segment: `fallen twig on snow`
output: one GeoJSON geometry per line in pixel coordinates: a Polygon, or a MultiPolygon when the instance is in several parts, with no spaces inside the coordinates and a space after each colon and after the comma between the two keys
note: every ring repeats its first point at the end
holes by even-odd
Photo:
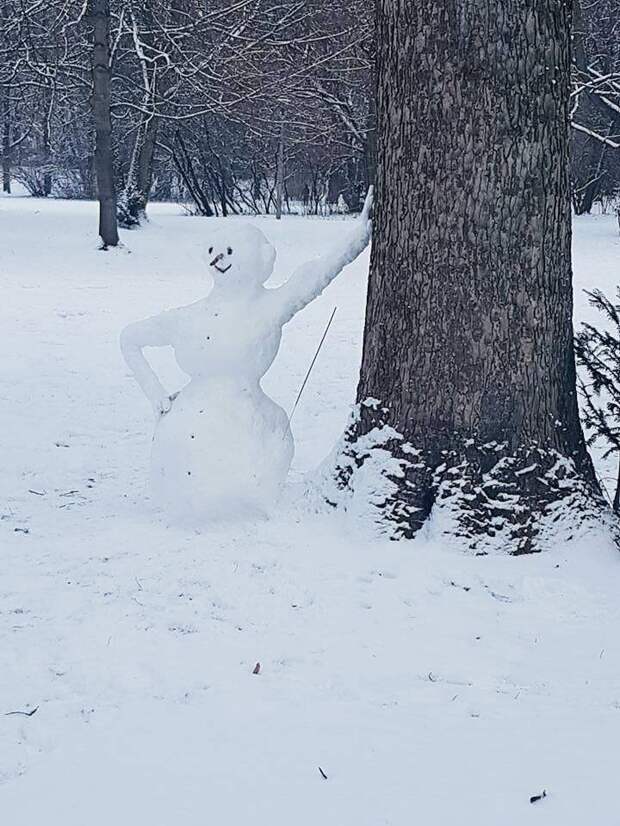
{"type": "Polygon", "coordinates": [[[35,708],[30,711],[24,711],[18,710],[5,713],[5,716],[18,715],[26,716],[31,718],[37,711],[40,706],[36,706],[35,708]]]}

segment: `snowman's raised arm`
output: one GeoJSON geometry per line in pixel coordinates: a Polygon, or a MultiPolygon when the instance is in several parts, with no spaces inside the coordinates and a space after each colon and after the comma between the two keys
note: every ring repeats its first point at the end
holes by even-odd
{"type": "Polygon", "coordinates": [[[371,237],[372,223],[371,219],[373,195],[372,186],[368,192],[362,213],[333,249],[324,255],[306,263],[297,269],[286,283],[274,292],[280,304],[285,323],[322,293],[325,288],[331,283],[348,264],[355,260],[367,246],[371,237]]]}
{"type": "Polygon", "coordinates": [[[142,352],[143,348],[147,346],[166,346],[171,344],[169,312],[160,315],[130,324],[121,331],[120,342],[121,350],[125,360],[142,390],[150,402],[156,415],[162,415],[170,409],[171,402],[168,394],[142,352]]]}

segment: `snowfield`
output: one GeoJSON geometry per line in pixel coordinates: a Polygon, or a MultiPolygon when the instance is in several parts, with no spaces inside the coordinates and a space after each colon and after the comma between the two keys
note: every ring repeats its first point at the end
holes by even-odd
{"type": "MultiPolygon", "coordinates": [[[[0,264],[2,351],[0,383],[0,823],[15,826],[291,826],[525,826],[620,825],[616,775],[620,736],[620,555],[603,533],[537,557],[474,557],[427,534],[412,542],[390,543],[339,514],[316,513],[300,496],[303,474],[317,466],[342,432],[354,396],[361,349],[367,252],[287,327],[278,359],[264,382],[265,390],[289,411],[334,305],[339,309],[292,423],[297,449],[288,493],[277,518],[193,533],[167,527],[150,512],[144,489],[152,427],[152,412],[121,358],[117,336],[126,323],[202,297],[209,286],[201,251],[217,221],[187,217],[174,205],[155,205],[147,228],[123,235],[125,248],[104,253],[97,250],[95,205],[5,197],[0,202],[0,264]]],[[[620,272],[620,243],[614,217],[600,216],[575,220],[576,318],[597,319],[580,290],[599,286],[612,295],[620,272]]],[[[343,219],[254,219],[278,250],[274,284],[340,236],[343,219]]],[[[168,351],[151,352],[171,392],[185,381],[168,351]]],[[[599,466],[613,493],[613,461],[599,466]]]]}

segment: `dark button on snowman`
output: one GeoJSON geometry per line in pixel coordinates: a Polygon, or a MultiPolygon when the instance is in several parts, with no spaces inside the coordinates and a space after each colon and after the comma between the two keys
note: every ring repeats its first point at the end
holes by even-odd
{"type": "Polygon", "coordinates": [[[278,355],[283,325],[320,294],[338,274],[364,250],[370,240],[372,194],[370,190],[362,214],[333,251],[300,267],[284,285],[273,290],[263,287],[273,271],[276,251],[260,230],[251,226],[227,226],[216,232],[208,246],[208,261],[215,285],[203,300],[127,326],[121,334],[121,350],[139,385],[151,403],[157,418],[151,457],[151,479],[154,501],[171,516],[190,524],[245,515],[266,515],[277,501],[295,451],[287,413],[261,390],[260,381],[278,355]],[[144,346],[173,346],[179,367],[191,377],[188,385],[170,397],[142,353],[144,346]]]}

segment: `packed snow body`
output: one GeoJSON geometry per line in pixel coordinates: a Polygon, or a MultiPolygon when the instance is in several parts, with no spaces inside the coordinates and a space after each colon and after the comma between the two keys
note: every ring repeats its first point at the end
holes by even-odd
{"type": "Polygon", "coordinates": [[[128,326],[121,335],[121,351],[152,406],[156,417],[151,460],[151,485],[155,503],[175,520],[194,525],[223,518],[268,515],[279,498],[293,458],[294,444],[287,413],[264,392],[260,383],[279,351],[283,326],[326,288],[331,281],[366,248],[370,237],[370,196],[361,217],[332,252],[298,269],[287,283],[276,289],[265,289],[265,283],[272,275],[276,251],[259,229],[250,226],[224,227],[211,238],[206,253],[214,287],[205,299],[128,326]],[[143,347],[172,346],[179,366],[191,379],[181,391],[170,396],[142,353],[143,347]]]}

